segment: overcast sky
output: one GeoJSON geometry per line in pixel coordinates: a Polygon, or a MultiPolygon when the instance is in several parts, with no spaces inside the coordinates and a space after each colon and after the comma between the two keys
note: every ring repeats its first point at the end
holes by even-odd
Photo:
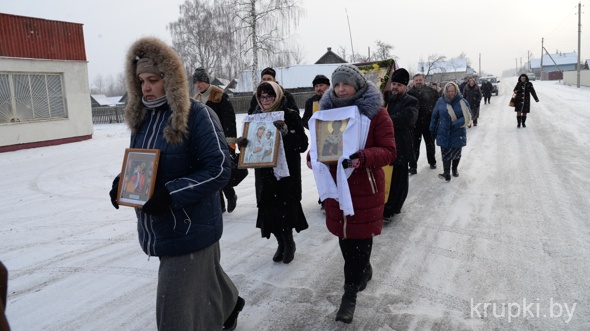
{"type": "MultiPolygon", "coordinates": [[[[550,53],[578,51],[578,0],[505,0],[483,1],[447,0],[382,1],[374,0],[299,0],[304,13],[292,38],[300,46],[305,59],[304,63],[313,63],[330,47],[337,52],[340,46],[351,49],[351,38],[355,53],[367,54],[369,46],[374,52],[376,40],[380,40],[394,46],[393,54],[397,57],[400,66],[416,71],[418,62],[427,59],[429,55],[438,54],[453,58],[464,52],[477,72],[480,68],[483,72],[499,75],[504,71],[525,63],[529,54],[534,58],[539,58],[541,51],[541,39],[545,38],[545,47],[550,53]],[[350,35],[347,20],[347,12],[351,31],[350,35]]],[[[143,36],[157,36],[171,43],[171,38],[166,26],[179,17],[178,6],[186,0],[84,0],[56,0],[52,1],[30,0],[4,0],[0,8],[0,12],[83,24],[90,82],[99,74],[115,76],[123,70],[123,59],[127,49],[133,41],[143,36]]],[[[582,61],[590,58],[590,33],[590,0],[582,0],[582,61]]]]}

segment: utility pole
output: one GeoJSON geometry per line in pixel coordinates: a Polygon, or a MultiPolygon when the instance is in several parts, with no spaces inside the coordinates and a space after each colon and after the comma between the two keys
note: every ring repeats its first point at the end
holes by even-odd
{"type": "Polygon", "coordinates": [[[518,58],[515,58],[515,76],[518,76],[518,58]]]}
{"type": "Polygon", "coordinates": [[[349,33],[351,45],[352,57],[352,61],[350,62],[354,62],[355,60],[355,56],[353,44],[351,31],[349,18],[348,15],[347,10],[345,7],[345,11],[347,18],[348,25],[349,31],[349,33]]]}
{"type": "Polygon", "coordinates": [[[545,38],[541,38],[541,77],[538,78],[541,80],[543,80],[543,49],[545,49],[545,46],[543,46],[543,42],[545,42],[545,38]]]}
{"type": "Polygon", "coordinates": [[[479,77],[482,77],[481,66],[481,53],[479,53],[479,70],[478,68],[479,72],[479,77]]]}
{"type": "Polygon", "coordinates": [[[581,2],[579,2],[578,7],[578,42],[577,71],[577,88],[580,88],[580,72],[581,52],[581,2]]]}
{"type": "Polygon", "coordinates": [[[530,65],[530,60],[531,52],[527,50],[527,59],[528,67],[529,71],[532,71],[531,64],[530,65]]]}

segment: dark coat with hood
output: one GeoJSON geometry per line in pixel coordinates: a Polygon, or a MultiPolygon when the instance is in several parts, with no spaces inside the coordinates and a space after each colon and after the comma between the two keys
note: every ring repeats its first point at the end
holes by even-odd
{"type": "Polygon", "coordinates": [[[454,98],[450,99],[445,90],[442,97],[438,100],[432,115],[430,127],[430,131],[433,136],[436,136],[436,141],[437,145],[443,148],[460,148],[466,146],[466,137],[465,118],[461,109],[460,100],[463,98],[459,92],[454,98]],[[447,104],[451,105],[452,109],[457,117],[457,121],[453,121],[448,111],[447,104]]]}
{"type": "Polygon", "coordinates": [[[388,103],[387,110],[393,122],[395,133],[395,137],[397,156],[394,163],[397,166],[406,165],[410,162],[415,162],[414,147],[413,148],[414,133],[413,133],[418,115],[418,111],[419,103],[417,99],[407,93],[400,95],[391,95],[388,103]]]}
{"type": "MultiPolygon", "coordinates": [[[[215,112],[221,123],[228,144],[232,145],[236,143],[237,132],[236,127],[236,118],[234,109],[229,99],[229,96],[220,88],[214,85],[210,85],[210,90],[208,99],[205,104],[215,112]]],[[[201,101],[201,96],[199,93],[194,96],[197,101],[201,101]]]]}
{"type": "Polygon", "coordinates": [[[493,87],[492,83],[487,80],[483,80],[482,82],[481,89],[480,87],[483,96],[488,98],[491,97],[492,93],[493,87]]]}
{"type": "MultiPolygon", "coordinates": [[[[355,168],[348,180],[355,216],[344,216],[338,202],[334,199],[326,199],[324,203],[326,214],[326,223],[329,231],[340,238],[367,239],[380,234],[382,230],[385,193],[385,178],[383,167],[392,163],[396,157],[396,148],[393,124],[389,115],[383,105],[383,98],[381,93],[373,83],[369,82],[354,95],[358,98],[349,101],[337,98],[332,87],[326,92],[320,101],[320,110],[356,105],[362,115],[366,116],[371,119],[365,148],[358,152],[364,161],[359,168],[355,168]]],[[[336,182],[336,165],[331,165],[330,169],[332,176],[336,182]]]]}
{"type": "MultiPolygon", "coordinates": [[[[286,229],[294,229],[299,232],[309,227],[300,202],[302,198],[301,155],[308,147],[308,138],[301,123],[301,118],[298,110],[289,108],[289,101],[284,95],[277,110],[284,112],[284,120],[289,132],[282,139],[290,176],[277,180],[274,174],[273,168],[255,168],[255,178],[256,196],[258,211],[256,226],[261,229],[262,237],[270,238],[271,233],[278,233],[286,229]]],[[[254,110],[254,114],[263,112],[259,104],[254,110]]]]}
{"type": "Polygon", "coordinates": [[[468,102],[473,115],[475,109],[480,107],[481,100],[482,98],[482,94],[479,86],[476,84],[473,86],[467,84],[464,89],[463,98],[468,102]]]}
{"type": "Polygon", "coordinates": [[[138,221],[139,241],[146,254],[156,256],[176,256],[198,251],[217,242],[222,234],[222,221],[219,190],[226,185],[230,177],[230,160],[227,144],[218,118],[210,108],[190,98],[187,86],[188,82],[181,59],[172,49],[159,39],[147,37],[135,42],[129,50],[126,59],[126,77],[128,93],[128,102],[125,112],[126,121],[131,131],[131,148],[154,149],[160,150],[160,155],[155,187],[156,191],[165,187],[170,195],[171,201],[168,212],[155,216],[143,213],[140,208],[135,209],[138,221]],[[146,108],[142,101],[141,83],[136,73],[137,57],[148,57],[152,59],[163,74],[167,103],[153,109],[146,108]]]}
{"type": "Polygon", "coordinates": [[[529,80],[528,76],[525,74],[521,74],[518,79],[518,81],[513,91],[516,94],[515,99],[515,111],[519,112],[530,113],[530,96],[532,95],[535,101],[539,102],[537,95],[532,83],[529,80]],[[525,77],[526,81],[521,83],[520,77],[525,77]]]}
{"type": "Polygon", "coordinates": [[[424,86],[419,89],[414,86],[406,92],[417,99],[419,103],[418,112],[418,116],[415,127],[420,130],[421,129],[427,130],[429,128],[432,112],[436,103],[440,96],[438,91],[428,86],[424,86]]]}

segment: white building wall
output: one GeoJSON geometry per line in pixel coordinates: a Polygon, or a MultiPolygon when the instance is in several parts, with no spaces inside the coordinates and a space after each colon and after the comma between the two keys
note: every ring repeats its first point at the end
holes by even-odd
{"type": "Polygon", "coordinates": [[[10,58],[1,57],[0,62],[0,72],[21,73],[30,73],[63,74],[63,89],[65,93],[65,101],[68,118],[62,119],[51,119],[35,122],[7,123],[0,123],[0,146],[7,146],[92,135],[93,131],[91,104],[88,80],[87,62],[10,58]]]}
{"type": "MultiPolygon", "coordinates": [[[[563,80],[564,84],[568,85],[577,86],[577,71],[566,71],[564,72],[563,73],[563,80]]],[[[590,87],[590,70],[581,70],[580,73],[580,86],[586,86],[590,87]]]]}

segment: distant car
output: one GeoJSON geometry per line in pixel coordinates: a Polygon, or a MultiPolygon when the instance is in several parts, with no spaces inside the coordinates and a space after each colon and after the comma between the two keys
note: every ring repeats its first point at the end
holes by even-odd
{"type": "Polygon", "coordinates": [[[536,79],[536,75],[532,72],[528,73],[526,73],[527,77],[528,75],[529,81],[535,81],[536,79]]]}
{"type": "Polygon", "coordinates": [[[479,80],[479,84],[480,88],[484,80],[489,81],[492,85],[492,93],[498,96],[499,91],[498,90],[498,84],[500,81],[494,76],[484,76],[486,77],[481,77],[479,80]]]}

